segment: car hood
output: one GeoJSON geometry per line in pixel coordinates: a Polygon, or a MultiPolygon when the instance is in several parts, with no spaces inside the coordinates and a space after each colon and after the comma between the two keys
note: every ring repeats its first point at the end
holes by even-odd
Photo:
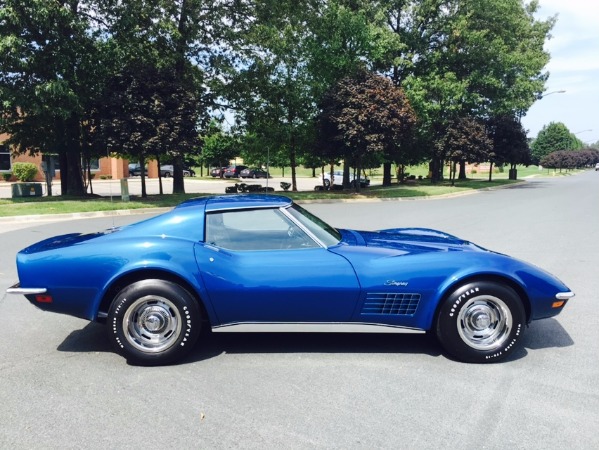
{"type": "Polygon", "coordinates": [[[376,231],[339,230],[342,235],[342,243],[352,246],[364,246],[368,247],[395,250],[402,254],[414,254],[432,252],[463,251],[486,251],[485,249],[470,242],[440,231],[422,228],[395,228],[376,231]]]}

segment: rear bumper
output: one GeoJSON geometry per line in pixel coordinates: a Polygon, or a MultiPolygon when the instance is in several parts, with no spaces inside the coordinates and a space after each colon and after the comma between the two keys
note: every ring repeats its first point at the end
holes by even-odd
{"type": "Polygon", "coordinates": [[[22,288],[20,287],[20,283],[17,283],[12,286],[6,290],[6,293],[10,294],[31,295],[40,294],[44,294],[48,291],[47,290],[46,288],[22,288]]]}

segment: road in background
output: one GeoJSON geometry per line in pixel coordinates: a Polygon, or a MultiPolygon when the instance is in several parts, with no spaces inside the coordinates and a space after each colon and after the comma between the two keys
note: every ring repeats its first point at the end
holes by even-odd
{"type": "MultiPolygon", "coordinates": [[[[225,187],[234,185],[236,183],[258,184],[264,187],[271,187],[282,193],[281,182],[291,183],[291,177],[273,177],[268,179],[260,178],[256,179],[246,178],[232,179],[185,177],[184,184],[186,193],[225,194],[225,187]]],[[[108,196],[121,197],[121,180],[92,180],[92,190],[95,195],[108,196]]],[[[305,177],[297,177],[296,182],[299,190],[313,190],[315,186],[321,184],[319,178],[305,177]]],[[[141,177],[130,177],[125,179],[127,186],[130,195],[141,195],[141,177]]],[[[156,178],[146,178],[146,194],[151,195],[156,195],[160,193],[160,181],[156,178]]],[[[163,194],[172,194],[173,177],[161,178],[163,194]]],[[[11,189],[11,183],[0,182],[0,198],[10,198],[12,194],[11,189]]],[[[60,181],[53,181],[52,186],[52,192],[55,197],[61,195],[60,181]]],[[[43,196],[47,195],[47,184],[42,183],[43,196]]]]}
{"type": "MultiPolygon", "coordinates": [[[[485,365],[462,364],[444,356],[433,337],[408,335],[237,334],[205,335],[186,362],[175,366],[148,368],[130,366],[109,347],[104,326],[35,309],[23,297],[0,294],[0,343],[1,401],[0,448],[134,448],[148,446],[178,448],[325,448],[595,449],[599,447],[599,313],[599,174],[592,171],[571,177],[533,180],[510,188],[445,199],[339,203],[309,203],[304,206],[336,227],[367,229],[420,226],[440,229],[494,250],[532,262],[557,275],[577,294],[558,317],[531,323],[522,340],[523,347],[504,363],[485,365]]],[[[108,217],[53,223],[23,224],[23,228],[0,235],[0,290],[16,280],[14,253],[28,244],[56,234],[79,231],[87,232],[122,225],[147,216],[108,217]]]]}

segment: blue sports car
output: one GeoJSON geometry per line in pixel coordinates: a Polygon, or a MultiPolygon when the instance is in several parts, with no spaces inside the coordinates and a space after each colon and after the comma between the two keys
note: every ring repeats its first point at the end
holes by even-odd
{"type": "Polygon", "coordinates": [[[132,363],[146,365],[168,364],[181,359],[197,343],[203,325],[215,332],[321,332],[434,333],[445,350],[458,360],[477,363],[498,361],[513,353],[530,321],[557,315],[574,294],[558,279],[536,267],[436,230],[413,228],[360,231],[333,228],[283,196],[242,194],[200,198],[186,201],[169,212],[132,225],[92,234],[69,234],[47,239],[17,253],[19,282],[7,291],[23,295],[38,308],[107,323],[107,334],[117,351],[132,363]]]}

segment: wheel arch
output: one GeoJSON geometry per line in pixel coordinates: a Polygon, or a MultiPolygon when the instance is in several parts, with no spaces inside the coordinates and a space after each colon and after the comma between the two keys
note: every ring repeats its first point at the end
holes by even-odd
{"type": "Polygon", "coordinates": [[[143,269],[124,274],[113,281],[105,291],[98,308],[97,321],[102,322],[104,321],[115,297],[123,288],[135,282],[150,279],[157,279],[171,282],[180,285],[194,297],[198,303],[204,320],[210,321],[210,317],[203,300],[195,288],[186,280],[182,277],[168,271],[157,269],[143,269]]]}
{"type": "Polygon", "coordinates": [[[507,277],[495,274],[478,274],[458,279],[446,286],[443,291],[436,306],[431,327],[432,330],[436,323],[441,308],[446,300],[459,286],[475,282],[488,282],[501,283],[513,289],[521,300],[526,314],[526,322],[529,323],[531,319],[531,314],[532,310],[530,300],[526,292],[522,286],[514,280],[507,277]]]}

